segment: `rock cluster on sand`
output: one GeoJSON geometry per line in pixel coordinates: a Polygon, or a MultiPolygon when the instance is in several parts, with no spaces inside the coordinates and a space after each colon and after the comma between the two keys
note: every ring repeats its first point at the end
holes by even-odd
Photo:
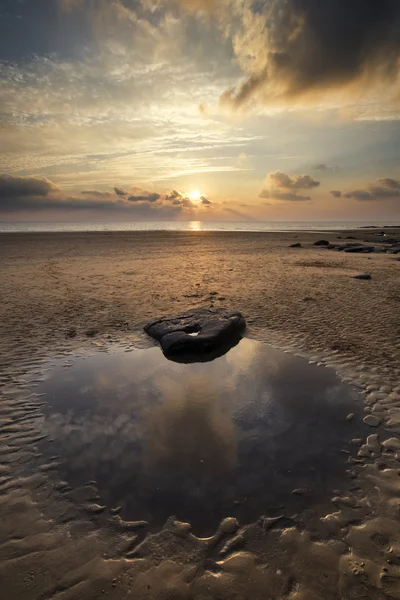
{"type": "Polygon", "coordinates": [[[349,242],[344,244],[332,243],[322,244],[323,240],[314,243],[314,245],[323,246],[329,250],[341,251],[347,253],[379,253],[400,254],[400,241],[392,239],[388,240],[382,240],[383,244],[379,246],[369,245],[365,245],[360,242],[352,243],[349,242]]]}
{"type": "Polygon", "coordinates": [[[162,317],[145,325],[144,331],[159,342],[165,355],[190,354],[201,354],[216,350],[233,340],[246,326],[245,320],[240,312],[232,312],[222,308],[197,308],[181,314],[162,317]]]}

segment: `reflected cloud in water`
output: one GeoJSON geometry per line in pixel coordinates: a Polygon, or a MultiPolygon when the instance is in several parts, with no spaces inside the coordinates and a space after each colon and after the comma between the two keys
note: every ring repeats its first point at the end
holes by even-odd
{"type": "Polygon", "coordinates": [[[220,519],[228,515],[235,515],[243,522],[250,521],[262,514],[280,512],[283,505],[289,511],[297,511],[329,500],[331,492],[346,480],[346,459],[342,449],[348,450],[349,439],[364,434],[361,401],[349,387],[341,383],[332,370],[311,365],[303,359],[278,351],[258,342],[244,339],[225,355],[211,362],[183,364],[168,361],[158,348],[132,350],[114,349],[108,353],[99,352],[83,359],[79,357],[66,369],[61,360],[54,361],[51,376],[37,387],[47,403],[42,428],[54,441],[41,445],[44,453],[61,455],[61,476],[75,487],[93,479],[97,481],[102,501],[110,506],[122,505],[124,518],[148,520],[154,528],[160,527],[171,514],[192,522],[196,534],[211,533],[220,519]],[[308,491],[301,498],[291,493],[297,487],[308,491]],[[350,411],[361,417],[349,422],[346,417],[350,411]]]}

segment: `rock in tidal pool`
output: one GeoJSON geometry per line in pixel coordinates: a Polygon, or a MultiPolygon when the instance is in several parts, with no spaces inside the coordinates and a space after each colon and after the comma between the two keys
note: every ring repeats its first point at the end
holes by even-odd
{"type": "Polygon", "coordinates": [[[199,355],[218,350],[231,343],[237,343],[240,334],[246,326],[245,320],[240,312],[232,312],[222,308],[197,308],[181,314],[165,316],[151,322],[144,326],[144,331],[159,342],[165,355],[199,355]]]}

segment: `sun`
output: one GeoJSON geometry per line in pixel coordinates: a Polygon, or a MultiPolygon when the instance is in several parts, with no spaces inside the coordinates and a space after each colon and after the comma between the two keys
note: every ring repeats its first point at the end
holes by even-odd
{"type": "Polygon", "coordinates": [[[195,189],[196,190],[192,190],[189,194],[189,198],[192,202],[197,203],[200,201],[201,197],[199,190],[195,189]]]}

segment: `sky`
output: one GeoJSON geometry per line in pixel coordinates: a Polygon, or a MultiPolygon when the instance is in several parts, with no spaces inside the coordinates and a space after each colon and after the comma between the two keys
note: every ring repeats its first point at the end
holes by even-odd
{"type": "Polygon", "coordinates": [[[400,1],[393,0],[0,0],[0,221],[150,221],[172,220],[237,221],[350,220],[400,222],[400,1]]]}

